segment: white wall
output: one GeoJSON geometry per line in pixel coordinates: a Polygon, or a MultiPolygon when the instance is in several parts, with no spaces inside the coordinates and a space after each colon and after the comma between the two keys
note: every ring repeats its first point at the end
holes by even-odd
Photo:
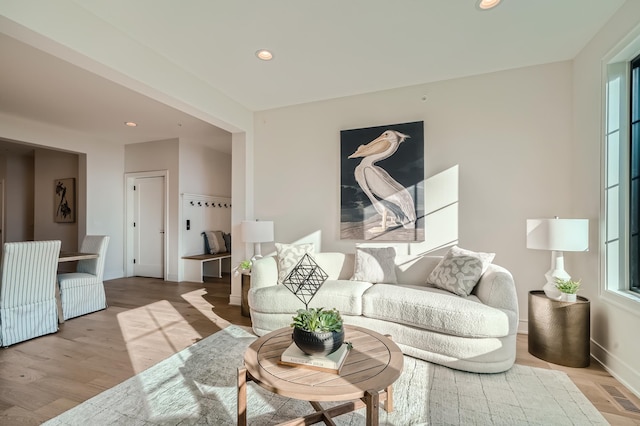
{"type": "Polygon", "coordinates": [[[123,276],[123,248],[124,196],[123,192],[124,150],[122,146],[60,128],[16,117],[0,114],[0,137],[79,153],[85,153],[87,157],[81,156],[79,167],[79,175],[86,173],[86,202],[79,203],[78,209],[86,209],[87,221],[78,223],[79,230],[86,228],[87,234],[103,234],[111,237],[105,265],[105,280],[123,276]]]}
{"type": "Polygon", "coordinates": [[[603,250],[603,240],[600,234],[601,209],[600,204],[601,184],[603,125],[603,59],[631,32],[637,32],[640,21],[640,2],[629,0],[574,60],[574,110],[573,165],[571,179],[573,198],[573,213],[590,219],[590,251],[586,253],[572,254],[567,263],[575,270],[572,275],[583,278],[582,294],[591,300],[592,331],[592,354],[605,364],[608,370],[635,393],[640,396],[640,363],[638,359],[640,352],[640,340],[637,336],[640,322],[640,301],[631,309],[615,303],[603,295],[604,284],[600,268],[603,250]]]}
{"type": "MultiPolygon", "coordinates": [[[[180,172],[180,193],[191,193],[227,197],[231,197],[231,155],[217,151],[199,143],[181,137],[179,150],[180,154],[179,164],[180,172]]],[[[228,134],[228,139],[231,140],[231,134],[228,134]]]]}
{"type": "MultiPolygon", "coordinates": [[[[528,291],[542,288],[549,263],[549,252],[526,250],[525,237],[526,218],[569,216],[571,192],[570,188],[572,95],[571,62],[562,62],[339,99],[256,113],[254,126],[255,198],[255,218],[275,221],[275,241],[286,242],[314,239],[321,243],[317,250],[353,252],[356,241],[339,241],[340,130],[425,120],[425,177],[430,184],[431,177],[457,169],[457,198],[455,186],[446,188],[458,202],[457,240],[462,247],[496,253],[495,263],[506,267],[514,274],[519,299],[521,330],[526,330],[528,291]]],[[[435,178],[436,185],[427,185],[426,202],[442,189],[435,178]]],[[[427,239],[441,231],[426,224],[427,239]]],[[[423,251],[423,244],[410,244],[406,251],[423,251]]],[[[274,245],[263,244],[263,253],[271,251],[274,245]]]]}

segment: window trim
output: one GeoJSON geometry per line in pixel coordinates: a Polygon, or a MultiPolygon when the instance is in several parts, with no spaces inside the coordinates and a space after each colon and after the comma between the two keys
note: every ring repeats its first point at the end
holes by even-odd
{"type": "Polygon", "coordinates": [[[600,277],[599,296],[604,300],[636,315],[640,315],[640,294],[628,289],[629,275],[629,251],[627,233],[629,226],[629,193],[628,189],[629,175],[630,100],[629,93],[630,76],[629,67],[630,62],[640,54],[640,27],[638,27],[615,47],[602,61],[602,106],[601,167],[601,213],[600,236],[600,277]],[[619,173],[619,197],[623,197],[625,204],[618,203],[619,209],[618,228],[619,232],[618,239],[622,242],[622,246],[619,250],[618,267],[618,281],[614,283],[608,283],[607,228],[609,218],[607,202],[608,180],[608,145],[610,134],[608,127],[609,103],[609,83],[614,76],[622,79],[619,103],[620,110],[619,151],[625,155],[618,162],[621,169],[619,173]]]}

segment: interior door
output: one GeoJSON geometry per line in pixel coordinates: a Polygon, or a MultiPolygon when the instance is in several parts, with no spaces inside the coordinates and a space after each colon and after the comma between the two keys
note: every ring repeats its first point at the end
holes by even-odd
{"type": "Polygon", "coordinates": [[[143,177],[135,179],[134,190],[134,275],[147,277],[164,278],[164,261],[165,231],[164,227],[165,183],[163,175],[153,177],[143,177]]]}

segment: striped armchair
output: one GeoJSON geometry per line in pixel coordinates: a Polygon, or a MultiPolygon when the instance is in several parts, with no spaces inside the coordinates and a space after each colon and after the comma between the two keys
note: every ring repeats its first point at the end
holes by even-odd
{"type": "Polygon", "coordinates": [[[54,333],[58,330],[58,322],[56,296],[56,277],[61,241],[48,241],[14,242],[5,243],[2,258],[2,268],[0,286],[0,346],[6,346],[26,340],[47,334],[54,333]]]}
{"type": "Polygon", "coordinates": [[[109,236],[86,235],[80,248],[82,253],[97,253],[99,258],[78,261],[76,272],[72,273],[59,274],[58,279],[63,316],[65,320],[107,308],[103,279],[105,259],[109,240],[109,236]]]}

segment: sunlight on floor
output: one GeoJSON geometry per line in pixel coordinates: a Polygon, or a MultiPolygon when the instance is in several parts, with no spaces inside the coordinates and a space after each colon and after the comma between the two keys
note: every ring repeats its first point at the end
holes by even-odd
{"type": "Polygon", "coordinates": [[[186,293],[182,295],[182,298],[200,312],[202,315],[218,325],[222,329],[232,324],[231,323],[217,315],[213,311],[214,306],[203,297],[207,294],[207,291],[203,288],[186,293]]]}
{"type": "Polygon", "coordinates": [[[222,330],[231,324],[214,313],[210,302],[205,299],[207,292],[204,288],[183,294],[182,297],[189,306],[197,311],[192,314],[181,314],[168,300],[163,300],[119,313],[117,318],[135,374],[157,363],[159,355],[163,359],[189,346],[203,337],[192,325],[193,322],[205,319],[209,320],[222,330]],[[149,353],[152,346],[154,353],[149,353]]]}
{"type": "Polygon", "coordinates": [[[137,373],[157,363],[159,349],[165,358],[185,348],[202,337],[176,309],[168,301],[164,300],[118,314],[118,321],[134,371],[137,373]],[[153,356],[149,354],[149,348],[153,348],[153,356]]]}
{"type": "MultiPolygon", "coordinates": [[[[190,323],[205,319],[209,320],[222,330],[231,324],[214,313],[212,304],[204,298],[208,292],[204,289],[199,289],[181,295],[188,305],[187,310],[178,311],[174,305],[165,299],[141,307],[128,310],[117,315],[119,325],[134,372],[137,374],[156,364],[159,356],[167,358],[173,355],[185,358],[180,360],[182,364],[186,363],[190,355],[189,350],[179,354],[177,353],[203,338],[190,323]],[[187,313],[194,309],[198,312],[187,313]]],[[[157,390],[153,384],[149,384],[139,381],[141,395],[145,395],[143,404],[150,418],[162,419],[166,414],[166,407],[159,406],[154,407],[152,401],[157,399],[150,398],[157,390]]],[[[169,382],[175,382],[178,388],[185,380],[180,371],[167,371],[165,380],[169,382]]],[[[199,393],[222,392],[230,392],[230,389],[197,389],[199,393]]],[[[181,415],[186,419],[197,413],[181,413],[171,412],[170,416],[181,415]]],[[[186,391],[181,398],[191,399],[195,397],[186,391]]]]}

